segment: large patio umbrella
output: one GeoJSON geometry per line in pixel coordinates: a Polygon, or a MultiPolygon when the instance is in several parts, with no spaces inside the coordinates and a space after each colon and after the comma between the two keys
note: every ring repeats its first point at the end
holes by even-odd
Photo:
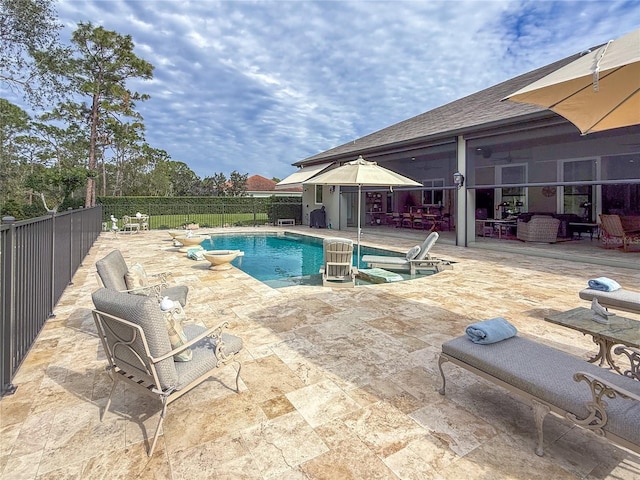
{"type": "Polygon", "coordinates": [[[360,218],[361,214],[361,190],[363,186],[379,186],[383,187],[404,186],[416,186],[421,187],[421,184],[409,178],[380,166],[375,162],[367,161],[361,155],[355,160],[347,163],[341,166],[318,175],[304,183],[313,184],[343,186],[358,186],[357,229],[357,260],[359,268],[360,254],[361,222],[360,218]]]}
{"type": "Polygon", "coordinates": [[[574,61],[508,96],[504,99],[543,106],[557,113],[576,125],[583,134],[640,124],[640,29],[586,53],[574,61]]]}

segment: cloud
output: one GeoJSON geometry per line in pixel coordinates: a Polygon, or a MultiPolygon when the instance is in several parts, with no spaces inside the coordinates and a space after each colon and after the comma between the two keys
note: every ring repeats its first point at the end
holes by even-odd
{"type": "Polygon", "coordinates": [[[61,0],[57,12],[67,28],[65,34],[68,39],[78,21],[87,21],[132,37],[137,54],[155,66],[153,81],[132,83],[132,88],[151,95],[151,99],[138,105],[147,126],[147,141],[154,147],[165,149],[174,160],[183,161],[201,177],[234,171],[283,178],[294,171],[290,164],[373,132],[638,28],[640,6],[637,2],[505,1],[356,1],[258,1],[254,2],[95,0],[79,1],[61,0]]]}

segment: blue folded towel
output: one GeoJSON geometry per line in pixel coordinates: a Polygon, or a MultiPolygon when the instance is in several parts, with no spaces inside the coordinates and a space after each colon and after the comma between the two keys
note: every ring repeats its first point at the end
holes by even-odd
{"type": "Polygon", "coordinates": [[[187,256],[189,259],[196,260],[205,260],[203,253],[204,252],[204,248],[200,246],[196,247],[190,248],[187,249],[187,256]]]}
{"type": "Polygon", "coordinates": [[[596,290],[607,292],[610,292],[621,289],[621,287],[615,280],[605,277],[600,277],[588,280],[588,284],[589,288],[596,290]]]}
{"type": "Polygon", "coordinates": [[[516,327],[503,318],[501,317],[491,319],[469,325],[466,329],[466,333],[472,341],[477,344],[489,344],[501,341],[512,337],[516,335],[517,331],[516,327]]]}

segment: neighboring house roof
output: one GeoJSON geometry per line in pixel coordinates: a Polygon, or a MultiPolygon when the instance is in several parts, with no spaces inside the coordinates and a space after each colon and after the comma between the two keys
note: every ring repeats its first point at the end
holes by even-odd
{"type": "Polygon", "coordinates": [[[555,117],[564,120],[552,111],[537,106],[501,100],[510,94],[554,71],[579,57],[579,53],[506,81],[406,120],[337,147],[315,155],[293,164],[298,165],[317,162],[323,160],[339,158],[349,154],[354,157],[358,153],[391,146],[433,141],[442,138],[491,127],[514,123],[514,121],[525,121],[555,117]]]}
{"type": "MultiPolygon", "coordinates": [[[[277,182],[259,175],[254,175],[247,178],[246,187],[246,192],[261,192],[274,191],[277,182]]],[[[289,187],[291,188],[278,189],[280,194],[287,191],[296,192],[300,192],[303,190],[299,187],[289,187]]]]}

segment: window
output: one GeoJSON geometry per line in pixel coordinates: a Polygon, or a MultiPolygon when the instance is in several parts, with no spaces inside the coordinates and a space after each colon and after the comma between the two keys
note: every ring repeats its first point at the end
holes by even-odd
{"type": "MultiPolygon", "coordinates": [[[[562,213],[574,214],[591,219],[592,212],[594,187],[591,185],[569,185],[563,187],[563,198],[562,213]]],[[[595,159],[585,160],[565,161],[562,165],[562,179],[565,181],[575,182],[580,181],[589,181],[595,179],[595,159]]]]}
{"type": "MultiPolygon", "coordinates": [[[[422,204],[427,205],[443,205],[444,197],[444,190],[440,189],[435,190],[423,190],[422,204]]],[[[429,188],[433,188],[444,187],[444,179],[440,178],[441,179],[428,179],[422,181],[423,186],[429,188]]]]}
{"type": "Polygon", "coordinates": [[[318,204],[322,204],[323,202],[323,186],[321,185],[315,185],[315,203],[318,204]]]}
{"type": "Polygon", "coordinates": [[[499,190],[499,198],[500,202],[498,206],[501,211],[500,217],[504,218],[512,215],[516,215],[526,210],[527,200],[527,187],[509,187],[508,184],[523,184],[527,182],[527,165],[521,164],[519,165],[506,165],[497,167],[496,172],[497,177],[496,180],[497,184],[503,185],[499,190]]]}
{"type": "MultiPolygon", "coordinates": [[[[625,215],[640,215],[640,182],[636,184],[611,184],[602,186],[602,213],[618,214],[625,215]]],[[[602,180],[611,180],[640,178],[640,153],[602,157],[601,161],[602,175],[602,180]]]]}

